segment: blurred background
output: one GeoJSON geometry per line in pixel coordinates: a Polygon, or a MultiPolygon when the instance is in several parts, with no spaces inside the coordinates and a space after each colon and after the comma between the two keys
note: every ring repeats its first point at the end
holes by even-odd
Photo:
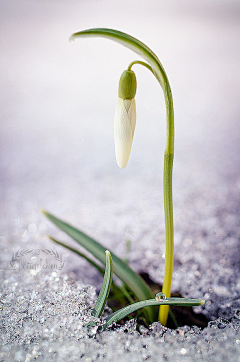
{"type": "MultiPolygon", "coordinates": [[[[46,234],[55,230],[40,214],[40,208],[44,208],[88,232],[119,255],[124,257],[126,240],[131,240],[131,261],[137,270],[148,268],[152,277],[161,282],[163,276],[164,250],[164,229],[162,183],[163,156],[165,139],[165,109],[162,91],[154,77],[143,67],[135,66],[138,88],[136,97],[137,109],[137,122],[130,162],[125,170],[118,169],[114,156],[113,120],[117,97],[119,78],[130,62],[140,57],[118,44],[105,39],[96,38],[78,40],[70,43],[69,38],[73,32],[95,27],[114,28],[130,34],[147,44],[159,57],[169,78],[174,98],[176,130],[176,141],[173,185],[175,214],[176,250],[175,288],[179,287],[177,280],[181,281],[185,268],[178,266],[185,263],[187,271],[192,267],[193,274],[189,276],[192,283],[199,276],[195,273],[203,262],[203,255],[210,256],[205,268],[217,268],[221,259],[230,267],[238,246],[240,172],[239,167],[240,65],[240,4],[238,0],[168,1],[150,0],[146,1],[74,0],[65,1],[43,0],[0,0],[1,51],[0,57],[1,177],[1,239],[4,252],[8,255],[27,245],[49,245],[46,234]]],[[[71,270],[79,269],[80,259],[71,255],[71,261],[65,266],[71,270]]]]}

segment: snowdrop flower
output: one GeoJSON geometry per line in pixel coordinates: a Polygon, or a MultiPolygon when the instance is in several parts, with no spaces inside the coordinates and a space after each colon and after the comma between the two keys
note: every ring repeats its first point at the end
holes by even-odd
{"type": "Polygon", "coordinates": [[[119,96],[115,113],[114,122],[114,129],[115,151],[117,163],[120,168],[125,168],[128,162],[132,145],[136,122],[136,106],[135,102],[136,86],[136,77],[134,72],[130,70],[125,70],[120,79],[119,86],[119,90],[118,94],[119,96]]]}

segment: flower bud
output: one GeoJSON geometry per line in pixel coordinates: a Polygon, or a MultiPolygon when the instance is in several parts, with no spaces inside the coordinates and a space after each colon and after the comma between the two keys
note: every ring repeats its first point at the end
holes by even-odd
{"type": "Polygon", "coordinates": [[[125,99],[132,99],[134,98],[136,94],[136,90],[137,86],[136,77],[134,72],[130,70],[125,70],[122,74],[119,83],[119,89],[118,94],[120,98],[125,99]]]}
{"type": "Polygon", "coordinates": [[[115,113],[114,122],[114,128],[115,150],[116,157],[117,163],[120,168],[126,168],[130,154],[135,129],[136,121],[136,106],[135,102],[136,86],[136,77],[133,71],[124,71],[120,79],[119,86],[119,96],[115,113]]]}

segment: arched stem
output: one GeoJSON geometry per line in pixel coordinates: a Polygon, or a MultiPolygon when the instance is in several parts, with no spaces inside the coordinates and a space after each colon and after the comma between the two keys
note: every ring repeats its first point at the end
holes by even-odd
{"type": "Polygon", "coordinates": [[[131,70],[132,66],[136,64],[142,65],[146,67],[148,69],[154,74],[154,73],[150,65],[145,62],[141,61],[137,61],[139,60],[135,61],[134,61],[129,64],[131,65],[129,65],[127,70],[131,70]]]}
{"type": "MultiPolygon", "coordinates": [[[[79,37],[104,37],[117,42],[132,50],[143,57],[150,64],[153,73],[159,82],[163,90],[166,107],[166,141],[164,159],[164,172],[163,179],[164,201],[165,222],[166,236],[165,273],[163,287],[163,292],[167,298],[170,297],[172,275],[174,256],[174,239],[173,218],[172,195],[172,174],[174,151],[174,114],[172,94],[169,82],[163,66],[154,52],[146,45],[137,39],[123,32],[117,30],[104,28],[98,28],[96,29],[90,29],[78,32],[73,34],[70,39],[73,40],[79,37]]],[[[159,321],[166,326],[169,308],[168,306],[160,306],[159,321]]]]}
{"type": "MultiPolygon", "coordinates": [[[[169,153],[166,147],[164,158],[163,188],[164,192],[164,205],[165,219],[166,241],[165,268],[164,281],[162,291],[168,299],[171,294],[171,284],[173,268],[174,258],[174,236],[173,217],[172,194],[172,180],[173,158],[173,154],[169,153]]],[[[159,319],[163,325],[166,325],[169,310],[169,306],[160,306],[159,315],[159,319]]],[[[128,70],[131,70],[132,66],[138,64],[143,66],[150,70],[154,74],[153,70],[150,65],[142,61],[134,61],[129,64],[128,70]]]]}

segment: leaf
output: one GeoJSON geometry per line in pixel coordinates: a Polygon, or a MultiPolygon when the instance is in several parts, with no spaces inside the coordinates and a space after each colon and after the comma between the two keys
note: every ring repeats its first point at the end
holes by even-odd
{"type": "Polygon", "coordinates": [[[150,63],[153,69],[154,73],[160,84],[164,84],[168,83],[167,77],[164,69],[155,53],[147,46],[143,43],[137,39],[123,32],[117,30],[104,28],[96,28],[94,29],[90,29],[74,33],[70,38],[70,40],[74,40],[80,37],[104,37],[119,43],[130,49],[136,53],[141,56],[150,63]]]}
{"type": "Polygon", "coordinates": [[[110,315],[106,318],[105,319],[104,329],[105,329],[110,325],[115,322],[117,322],[122,319],[126,317],[128,315],[138,310],[139,309],[144,308],[148,306],[172,305],[175,306],[196,306],[203,305],[205,301],[200,299],[177,298],[176,298],[172,298],[156,300],[157,299],[151,299],[143,301],[137,302],[121,309],[110,315]]]}
{"type": "Polygon", "coordinates": [[[130,303],[134,303],[135,302],[134,300],[129,293],[126,288],[124,284],[124,283],[119,287],[125,297],[126,298],[127,298],[130,303]]]}
{"type": "Polygon", "coordinates": [[[96,317],[100,317],[101,315],[107,300],[110,291],[112,280],[113,269],[113,265],[111,256],[110,252],[106,249],[106,268],[103,282],[98,298],[93,310],[92,315],[96,317]]]}
{"type": "MultiPolygon", "coordinates": [[[[69,250],[74,252],[85,259],[103,275],[104,275],[104,269],[84,254],[68,245],[62,242],[61,242],[50,236],[48,236],[50,240],[51,240],[57,244],[62,246],[69,250]]],[[[112,286],[113,284],[114,288],[120,292],[128,299],[130,303],[134,303],[134,301],[129,294],[124,286],[125,285],[120,286],[116,285],[114,281],[112,281],[112,286]]],[[[61,264],[62,262],[62,256],[60,256],[61,260],[61,264]]]]}
{"type": "MultiPolygon", "coordinates": [[[[166,255],[165,268],[165,276],[163,286],[163,290],[170,296],[170,291],[172,275],[173,257],[173,227],[172,204],[172,166],[174,150],[174,116],[173,101],[171,89],[166,73],[161,63],[155,53],[146,45],[137,39],[125,33],[112,29],[99,28],[95,29],[90,29],[74,33],[69,40],[74,40],[80,37],[104,37],[117,42],[132,50],[146,59],[149,64],[149,68],[153,73],[161,86],[163,90],[165,100],[167,125],[166,126],[166,139],[164,163],[164,207],[166,231],[166,250],[170,250],[169,255],[166,255]]],[[[163,307],[159,317],[163,322],[165,325],[166,323],[169,307],[163,307]]]]}
{"type": "Polygon", "coordinates": [[[79,256],[84,258],[92,265],[102,274],[104,274],[104,269],[97,264],[92,260],[82,253],[68,245],[62,242],[61,242],[50,236],[48,236],[50,240],[51,240],[57,244],[62,246],[74,252],[79,255],[79,256]]]}
{"type": "Polygon", "coordinates": [[[142,42],[135,38],[123,32],[113,29],[99,28],[90,29],[74,33],[70,38],[70,40],[75,40],[76,38],[91,37],[104,37],[119,43],[133,51],[144,58],[151,66],[153,73],[163,89],[166,105],[167,116],[170,122],[167,126],[167,132],[169,136],[167,139],[166,148],[167,153],[173,154],[174,148],[174,142],[167,142],[171,139],[172,141],[174,138],[174,119],[173,102],[171,88],[165,71],[160,61],[154,52],[147,46],[142,42]]]}
{"type": "MultiPolygon", "coordinates": [[[[120,278],[133,292],[139,300],[143,300],[152,298],[153,296],[148,286],[142,278],[135,272],[123,261],[119,258],[110,250],[114,266],[113,269],[114,274],[120,278]]],[[[59,228],[76,241],[93,255],[100,261],[105,264],[105,248],[100,244],[79,230],[64,222],[57,218],[51,214],[44,210],[43,209],[43,214],[59,228]]],[[[147,308],[145,311],[149,322],[151,323],[157,319],[157,310],[154,308],[147,308]]]]}

